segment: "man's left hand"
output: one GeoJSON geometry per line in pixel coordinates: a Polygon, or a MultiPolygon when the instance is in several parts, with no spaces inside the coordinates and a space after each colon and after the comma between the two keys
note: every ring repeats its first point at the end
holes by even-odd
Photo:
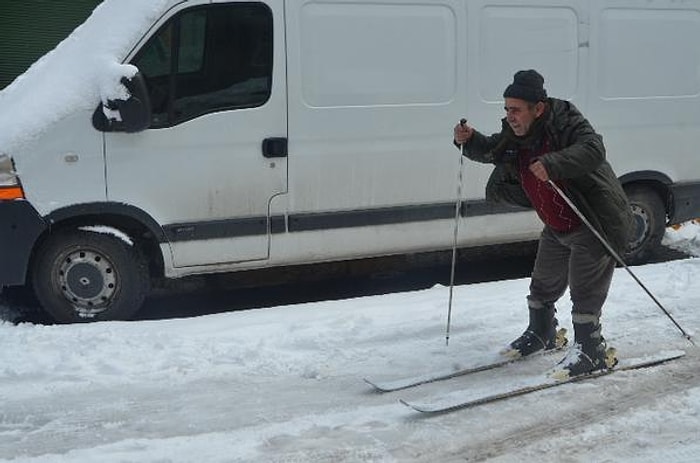
{"type": "Polygon", "coordinates": [[[529,169],[533,174],[537,178],[542,182],[546,182],[550,179],[547,171],[543,163],[539,161],[536,161],[529,165],[529,169]]]}

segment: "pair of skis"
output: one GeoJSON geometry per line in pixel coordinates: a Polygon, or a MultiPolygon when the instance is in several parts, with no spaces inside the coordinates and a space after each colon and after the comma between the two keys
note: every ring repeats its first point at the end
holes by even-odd
{"type": "MultiPolygon", "coordinates": [[[[522,378],[513,386],[501,385],[499,390],[498,385],[487,393],[481,394],[467,390],[454,392],[444,397],[440,397],[422,402],[410,402],[400,398],[399,402],[418,412],[431,414],[444,413],[478,406],[527,394],[538,391],[571,383],[586,381],[612,374],[616,372],[633,370],[656,366],[683,357],[686,352],[678,350],[663,352],[649,356],[637,358],[623,359],[613,368],[597,371],[591,374],[562,379],[558,379],[539,375],[522,378]]],[[[475,365],[467,368],[456,370],[403,378],[389,381],[375,381],[365,378],[365,382],[378,391],[383,393],[397,391],[431,383],[504,367],[522,359],[502,359],[492,362],[475,365]]],[[[555,352],[555,349],[544,353],[555,352]]]]}

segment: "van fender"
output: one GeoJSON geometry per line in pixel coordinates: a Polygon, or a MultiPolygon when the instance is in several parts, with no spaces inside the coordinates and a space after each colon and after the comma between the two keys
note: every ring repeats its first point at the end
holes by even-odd
{"type": "Polygon", "coordinates": [[[670,177],[663,173],[657,171],[647,170],[626,173],[618,178],[627,193],[634,185],[639,185],[639,188],[645,188],[658,195],[664,204],[665,213],[669,215],[673,208],[673,204],[672,191],[674,183],[670,177]]]}
{"type": "Polygon", "coordinates": [[[101,223],[108,225],[114,225],[120,228],[114,221],[120,217],[125,218],[140,224],[147,229],[158,243],[162,243],[167,241],[166,235],[163,229],[160,225],[150,214],[135,206],[123,203],[111,202],[95,202],[69,206],[58,209],[45,216],[45,222],[51,226],[67,222],[81,222],[90,221],[96,219],[101,223]]]}
{"type": "Polygon", "coordinates": [[[700,217],[700,185],[700,181],[675,182],[666,175],[657,171],[639,171],[626,174],[619,178],[626,191],[630,189],[632,185],[641,185],[641,187],[649,189],[656,193],[664,203],[667,220],[666,225],[676,225],[700,217]]]}
{"type": "Polygon", "coordinates": [[[42,237],[43,239],[54,230],[69,227],[77,228],[82,226],[99,224],[113,227],[122,231],[134,239],[143,252],[147,255],[152,274],[157,275],[163,275],[166,266],[172,260],[168,252],[169,246],[169,241],[161,225],[147,212],[135,206],[129,204],[116,202],[94,202],[72,205],[58,209],[43,217],[48,228],[42,237]]]}
{"type": "Polygon", "coordinates": [[[624,187],[625,184],[639,182],[654,182],[669,186],[674,182],[665,174],[657,171],[647,170],[637,171],[627,173],[618,178],[624,187]]]}

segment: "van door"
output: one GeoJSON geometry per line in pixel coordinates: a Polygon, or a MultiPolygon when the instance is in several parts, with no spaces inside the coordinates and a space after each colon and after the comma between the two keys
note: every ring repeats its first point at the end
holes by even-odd
{"type": "Polygon", "coordinates": [[[283,8],[279,2],[272,3],[227,1],[213,3],[201,1],[196,6],[180,7],[159,22],[155,31],[137,50],[129,61],[144,75],[151,101],[152,127],[138,134],[112,133],[105,136],[107,196],[110,201],[131,204],[144,210],[163,226],[169,239],[175,268],[265,259],[269,257],[269,239],[272,227],[268,211],[271,198],[286,191],[286,146],[287,126],[283,8]]]}

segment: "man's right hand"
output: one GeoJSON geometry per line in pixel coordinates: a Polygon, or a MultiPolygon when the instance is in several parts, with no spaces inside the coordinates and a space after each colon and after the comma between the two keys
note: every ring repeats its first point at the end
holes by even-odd
{"type": "Polygon", "coordinates": [[[467,124],[465,119],[463,120],[454,127],[454,141],[457,145],[461,145],[469,141],[472,137],[474,133],[474,129],[467,124]]]}

